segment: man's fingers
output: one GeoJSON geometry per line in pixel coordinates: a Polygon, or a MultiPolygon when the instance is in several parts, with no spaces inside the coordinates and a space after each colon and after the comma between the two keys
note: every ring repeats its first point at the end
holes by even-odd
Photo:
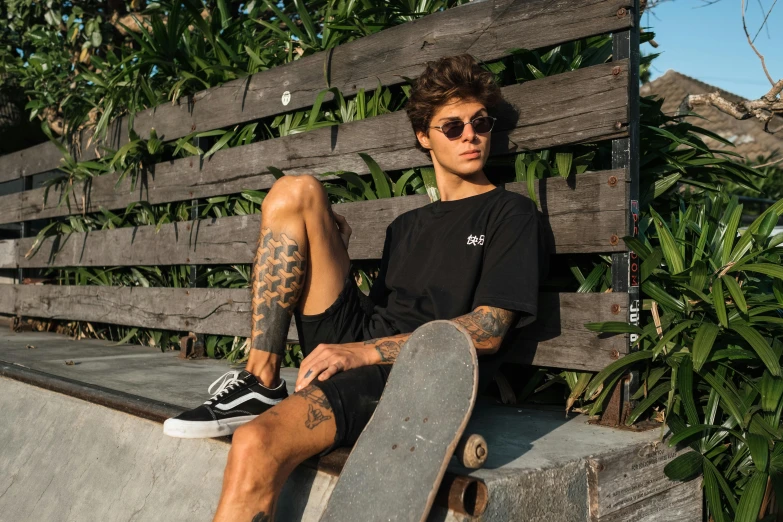
{"type": "Polygon", "coordinates": [[[337,365],[331,365],[317,376],[319,381],[324,381],[328,379],[332,376],[342,371],[337,365]]]}
{"type": "Polygon", "coordinates": [[[295,392],[297,392],[305,387],[316,377],[325,369],[329,366],[329,363],[324,361],[319,361],[313,365],[303,373],[301,367],[299,375],[302,376],[297,379],[297,383],[295,388],[295,392]]]}

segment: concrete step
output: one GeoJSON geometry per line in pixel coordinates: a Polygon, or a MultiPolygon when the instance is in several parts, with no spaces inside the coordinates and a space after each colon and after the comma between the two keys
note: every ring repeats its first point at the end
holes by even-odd
{"type": "MultiPolygon", "coordinates": [[[[207,386],[229,368],[226,363],[212,360],[182,361],[174,354],[137,346],[116,346],[97,340],[71,341],[53,333],[14,333],[0,332],[0,401],[0,520],[167,520],[210,520],[217,504],[229,439],[185,440],[163,436],[160,420],[204,401],[207,386]]],[[[679,452],[657,442],[660,431],[638,433],[590,425],[583,415],[565,416],[562,411],[506,407],[485,399],[479,401],[468,430],[482,434],[488,442],[489,458],[483,470],[466,470],[453,461],[430,520],[535,521],[701,521],[701,483],[697,480],[682,484],[666,480],[661,468],[679,452]],[[478,517],[470,517],[471,497],[486,489],[486,508],[478,517]],[[465,499],[453,498],[461,481],[479,481],[465,499]]],[[[312,460],[295,471],[281,496],[277,521],[316,521],[324,508],[348,450],[340,450],[319,461],[312,460]]],[[[293,384],[297,370],[285,370],[283,377],[293,384]]],[[[393,511],[395,506],[379,506],[379,510],[393,511]]]]}

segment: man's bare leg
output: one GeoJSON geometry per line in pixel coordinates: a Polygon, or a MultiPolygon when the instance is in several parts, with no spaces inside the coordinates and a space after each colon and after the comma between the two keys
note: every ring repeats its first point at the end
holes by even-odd
{"type": "Polygon", "coordinates": [[[220,502],[215,517],[215,522],[273,522],[278,495],[290,473],[306,459],[323,451],[334,442],[336,430],[332,409],[322,391],[314,386],[309,386],[284,400],[252,421],[238,428],[234,434],[225,472],[220,502]]]}
{"type": "Polygon", "coordinates": [[[286,176],[276,181],[262,204],[261,231],[251,277],[252,299],[251,351],[246,369],[257,377],[262,384],[274,388],[279,382],[279,371],[284,355],[286,337],[294,308],[298,307],[306,315],[322,313],[338,298],[350,266],[349,257],[336,225],[325,191],[320,183],[311,176],[286,176]]]}
{"type": "MultiPolygon", "coordinates": [[[[252,295],[251,351],[246,369],[268,388],[279,384],[279,371],[284,355],[286,337],[294,309],[298,307],[306,315],[318,314],[327,309],[339,296],[350,267],[350,261],[322,185],[310,176],[280,178],[274,185],[263,202],[260,238],[252,269],[251,287],[252,295]]],[[[224,477],[223,488],[215,521],[273,521],[276,500],[287,477],[301,462],[329,447],[335,439],[336,429],[331,407],[319,388],[308,387],[286,399],[235,431],[224,477]]]]}

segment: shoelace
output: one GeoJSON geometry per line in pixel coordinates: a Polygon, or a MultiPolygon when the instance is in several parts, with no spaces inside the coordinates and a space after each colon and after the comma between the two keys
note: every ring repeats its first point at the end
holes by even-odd
{"type": "Polygon", "coordinates": [[[238,379],[238,375],[242,372],[238,370],[229,371],[212,383],[208,389],[208,393],[213,396],[204,403],[208,404],[218,399],[222,396],[228,393],[240,384],[244,384],[244,380],[238,379]]]}

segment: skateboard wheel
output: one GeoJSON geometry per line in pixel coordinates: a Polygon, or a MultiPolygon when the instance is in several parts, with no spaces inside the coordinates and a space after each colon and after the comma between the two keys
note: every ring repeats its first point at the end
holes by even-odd
{"type": "Polygon", "coordinates": [[[460,464],[466,468],[473,469],[482,468],[486,461],[488,452],[487,448],[487,444],[484,438],[478,434],[462,435],[456,449],[455,454],[460,464]]]}

